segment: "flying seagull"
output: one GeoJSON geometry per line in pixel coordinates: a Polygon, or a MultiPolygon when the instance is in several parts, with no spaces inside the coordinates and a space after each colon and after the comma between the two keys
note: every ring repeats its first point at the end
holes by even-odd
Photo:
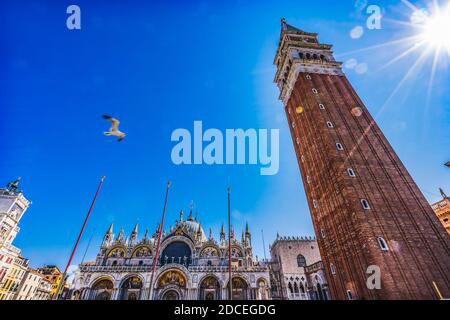
{"type": "Polygon", "coordinates": [[[118,140],[117,141],[119,142],[124,139],[125,135],[126,134],[120,131],[119,131],[118,127],[120,123],[118,120],[112,117],[107,115],[103,115],[102,117],[107,120],[111,122],[112,125],[111,126],[110,130],[106,132],[104,132],[104,134],[110,136],[114,136],[118,137],[118,140]]]}

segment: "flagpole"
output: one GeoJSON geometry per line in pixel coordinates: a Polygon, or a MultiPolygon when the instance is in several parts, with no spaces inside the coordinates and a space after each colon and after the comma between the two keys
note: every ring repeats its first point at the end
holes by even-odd
{"type": "Polygon", "coordinates": [[[229,300],[232,300],[232,273],[231,254],[231,224],[230,205],[230,187],[228,187],[228,233],[229,242],[228,245],[228,249],[229,257],[228,255],[229,261],[228,265],[229,267],[229,300]]]}
{"type": "Polygon", "coordinates": [[[95,233],[96,229],[94,228],[92,232],[91,236],[89,240],[85,251],[83,257],[81,261],[81,263],[83,263],[88,251],[93,237],[95,233]]]}
{"type": "Polygon", "coordinates": [[[265,262],[267,262],[266,252],[265,247],[264,234],[263,229],[261,229],[262,239],[263,246],[264,258],[265,262]]]}
{"type": "Polygon", "coordinates": [[[148,299],[153,299],[153,281],[156,268],[159,255],[161,237],[163,228],[164,220],[166,209],[168,197],[169,189],[171,185],[171,181],[168,181],[166,189],[165,199],[164,204],[163,211],[161,219],[161,222],[158,229],[158,239],[157,244],[156,251],[153,258],[153,265],[151,277],[150,281],[150,285],[148,299]]]}
{"type": "Polygon", "coordinates": [[[92,210],[96,201],[98,195],[103,183],[105,176],[102,176],[94,197],[92,201],[87,214],[81,229],[79,233],[75,244],[71,254],[60,281],[54,296],[53,298],[54,300],[58,300],[58,298],[64,284],[68,269],[70,266],[73,258],[77,249],[80,240],[89,218],[92,210]]]}

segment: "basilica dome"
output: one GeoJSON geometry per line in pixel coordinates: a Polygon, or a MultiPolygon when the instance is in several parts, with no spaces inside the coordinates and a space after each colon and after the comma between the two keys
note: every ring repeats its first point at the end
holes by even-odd
{"type": "Polygon", "coordinates": [[[189,233],[190,235],[194,236],[198,231],[200,229],[201,236],[200,238],[202,242],[207,240],[205,239],[207,239],[203,229],[201,225],[198,221],[194,220],[191,218],[189,218],[189,219],[185,221],[186,225],[186,229],[189,233]]]}

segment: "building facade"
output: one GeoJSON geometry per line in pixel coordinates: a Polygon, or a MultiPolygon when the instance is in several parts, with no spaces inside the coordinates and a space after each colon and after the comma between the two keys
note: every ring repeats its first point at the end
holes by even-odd
{"type": "Polygon", "coordinates": [[[276,239],[270,246],[270,252],[271,260],[270,264],[271,290],[272,299],[291,300],[329,300],[330,296],[328,290],[328,286],[317,242],[314,238],[308,237],[280,237],[278,234],[276,239]]]}
{"type": "Polygon", "coordinates": [[[0,289],[0,300],[14,300],[20,288],[20,285],[24,276],[25,276],[28,268],[29,261],[21,256],[18,256],[14,258],[13,262],[10,266],[10,268],[4,279],[3,285],[0,289]]]}
{"type": "Polygon", "coordinates": [[[33,300],[49,300],[52,289],[52,283],[43,277],[40,282],[35,295],[34,294],[33,300]]]}
{"type": "MultiPolygon", "coordinates": [[[[156,264],[156,270],[152,279],[152,270],[158,235],[157,231],[150,237],[147,230],[142,238],[138,240],[138,228],[137,224],[129,236],[125,237],[123,228],[115,238],[112,224],[106,233],[95,261],[80,264],[78,269],[75,273],[72,285],[72,299],[125,300],[213,300],[228,299],[229,293],[228,243],[223,226],[218,240],[214,239],[210,228],[209,236],[206,236],[200,222],[193,218],[192,211],[185,221],[181,213],[175,225],[161,235],[160,249],[156,264]]],[[[233,299],[252,300],[270,299],[269,272],[267,265],[254,259],[252,250],[251,235],[247,224],[240,240],[231,233],[232,275],[232,289],[233,299]]]]}
{"type": "Polygon", "coordinates": [[[425,198],[342,71],[341,64],[334,59],[331,45],[323,44],[318,41],[317,34],[305,32],[286,23],[283,18],[279,45],[274,62],[277,68],[275,79],[286,113],[316,235],[329,285],[331,296],[335,299],[435,299],[439,297],[434,288],[433,282],[445,297],[450,297],[450,239],[425,198]],[[378,266],[381,273],[381,289],[368,289],[366,272],[370,266],[378,266]]]}
{"type": "Polygon", "coordinates": [[[431,205],[436,215],[446,230],[449,235],[450,233],[450,197],[448,197],[442,189],[440,189],[440,193],[441,193],[443,199],[431,205]]]}
{"type": "MultiPolygon", "coordinates": [[[[38,269],[38,272],[42,274],[45,280],[51,284],[51,290],[49,295],[49,299],[53,299],[55,295],[59,285],[62,280],[62,273],[57,266],[53,265],[46,265],[38,269]]],[[[68,284],[64,283],[64,288],[63,286],[61,294],[63,297],[65,293],[68,289],[68,284]]]]}
{"type": "Polygon", "coordinates": [[[0,300],[13,299],[16,294],[23,277],[27,270],[28,264],[28,260],[20,256],[21,250],[12,244],[20,229],[18,225],[23,215],[30,205],[32,203],[24,197],[22,190],[18,189],[20,178],[15,181],[8,183],[7,188],[0,188],[0,300]]]}
{"type": "Polygon", "coordinates": [[[28,267],[28,269],[23,277],[16,295],[14,298],[16,300],[48,300],[50,295],[51,287],[51,283],[45,279],[43,274],[42,274],[37,270],[28,267]]]}

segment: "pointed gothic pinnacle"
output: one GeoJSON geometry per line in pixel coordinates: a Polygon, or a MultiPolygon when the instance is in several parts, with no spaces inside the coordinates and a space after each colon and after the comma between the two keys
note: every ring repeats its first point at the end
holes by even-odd
{"type": "Polygon", "coordinates": [[[112,234],[113,232],[113,223],[111,223],[106,233],[108,234],[112,234]]]}
{"type": "Polygon", "coordinates": [[[148,228],[146,228],[144,236],[144,239],[147,239],[148,237],[148,228]]]}
{"type": "Polygon", "coordinates": [[[118,235],[116,240],[122,240],[123,236],[124,229],[122,228],[124,227],[122,227],[118,235]]]}
{"type": "Polygon", "coordinates": [[[247,221],[246,223],[246,227],[245,232],[246,234],[250,234],[248,223],[247,221]]]}
{"type": "Polygon", "coordinates": [[[181,210],[179,216],[179,220],[181,223],[183,216],[183,210],[181,210]]]}
{"type": "Polygon", "coordinates": [[[220,234],[223,235],[225,234],[224,228],[224,224],[222,223],[220,234]]]}
{"type": "Polygon", "coordinates": [[[189,221],[193,221],[193,216],[192,209],[191,207],[187,221],[188,220],[189,221]]]}
{"type": "Polygon", "coordinates": [[[133,234],[137,234],[138,232],[138,223],[135,224],[137,225],[135,225],[133,230],[132,233],[133,234]]]}
{"type": "Polygon", "coordinates": [[[212,234],[212,229],[210,226],[209,233],[209,239],[212,240],[213,239],[212,234]]]}

